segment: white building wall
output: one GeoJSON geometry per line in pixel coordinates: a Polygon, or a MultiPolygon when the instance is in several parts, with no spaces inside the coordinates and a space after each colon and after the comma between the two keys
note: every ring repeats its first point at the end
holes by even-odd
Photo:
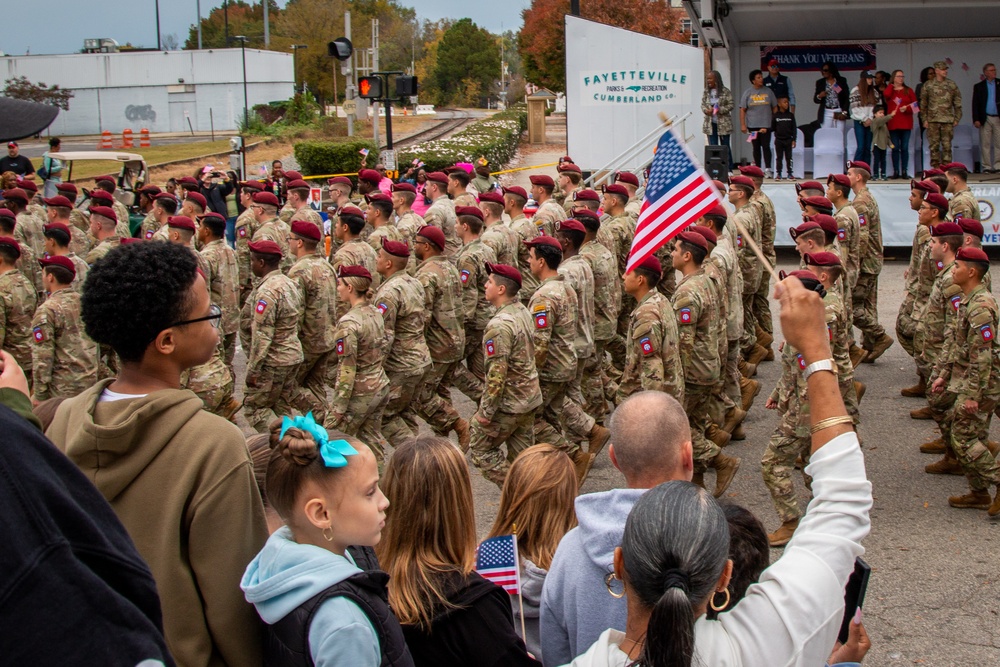
{"type": "MultiPolygon", "coordinates": [[[[136,135],[143,127],[155,132],[209,131],[213,124],[216,131],[233,131],[242,118],[244,109],[242,49],[217,50],[9,57],[0,58],[0,73],[6,79],[22,75],[35,83],[55,84],[74,91],[69,111],[62,111],[48,131],[63,135],[98,134],[105,129],[116,134],[129,127],[136,135]]],[[[293,93],[292,54],[246,49],[248,106],[289,98],[293,93]]]]}

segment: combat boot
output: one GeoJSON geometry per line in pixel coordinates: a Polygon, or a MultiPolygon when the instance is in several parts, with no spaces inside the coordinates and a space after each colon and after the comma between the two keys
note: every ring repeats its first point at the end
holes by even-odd
{"type": "Polygon", "coordinates": [[[901,390],[901,395],[905,397],[925,397],[927,388],[925,378],[920,377],[918,383],[915,385],[901,390]]]}
{"type": "Polygon", "coordinates": [[[755,397],[760,391],[760,384],[758,381],[746,378],[741,378],[740,382],[741,402],[741,406],[743,410],[748,412],[752,405],[755,397]]]}
{"type": "Polygon", "coordinates": [[[856,392],[857,398],[858,403],[860,403],[866,391],[866,385],[863,383],[858,381],[854,381],[854,388],[856,392]]]}
{"type": "Polygon", "coordinates": [[[691,482],[705,489],[704,480],[704,473],[693,473],[691,482]]]}
{"type": "Polygon", "coordinates": [[[720,452],[710,463],[710,467],[716,470],[716,486],[712,496],[719,498],[728,488],[740,467],[741,459],[734,457],[730,457],[720,452]]]}
{"type": "Polygon", "coordinates": [[[929,420],[933,418],[933,413],[929,405],[921,408],[912,410],[910,411],[910,415],[911,419],[920,420],[929,420]]]}
{"type": "Polygon", "coordinates": [[[731,441],[741,441],[746,440],[746,435],[743,424],[741,424],[732,431],[731,437],[731,441]]]}
{"type": "Polygon", "coordinates": [[[797,518],[792,520],[784,522],[776,531],[768,535],[768,539],[770,547],[778,547],[785,546],[791,539],[798,525],[800,520],[797,518]]]}
{"type": "Polygon", "coordinates": [[[931,464],[925,465],[925,472],[929,474],[937,474],[964,475],[964,471],[958,461],[952,458],[945,457],[931,464]]]}
{"type": "Polygon", "coordinates": [[[938,454],[942,454],[946,452],[947,446],[941,437],[923,444],[919,448],[920,453],[938,454]]]}
{"type": "MultiPolygon", "coordinates": [[[[225,404],[219,408],[219,415],[231,422],[236,423],[236,416],[243,406],[242,402],[237,400],[231,396],[225,404]]],[[[318,420],[318,423],[322,424],[323,420],[318,420]]]]}
{"type": "Polygon", "coordinates": [[[987,448],[996,460],[998,454],[1000,451],[1000,443],[993,441],[989,441],[985,444],[987,448]]]}
{"type": "Polygon", "coordinates": [[[877,359],[895,343],[894,339],[885,332],[874,344],[872,349],[866,354],[863,360],[864,363],[873,363],[877,359]]]}
{"type": "Polygon", "coordinates": [[[998,486],[996,496],[991,504],[988,509],[988,514],[991,518],[1000,515],[1000,486],[998,486]]]}
{"type": "Polygon", "coordinates": [[[494,468],[482,471],[482,476],[489,481],[495,483],[502,491],[506,475],[506,470],[503,466],[498,468],[494,468]]]}
{"type": "Polygon", "coordinates": [[[577,449],[571,456],[577,476],[579,486],[581,486],[586,478],[592,465],[595,455],[590,453],[585,452],[581,449],[577,449]]]}
{"type": "Polygon", "coordinates": [[[762,329],[759,325],[755,325],[755,329],[757,344],[764,348],[770,348],[774,341],[773,335],[762,329]]]}
{"type": "Polygon", "coordinates": [[[967,493],[960,496],[950,496],[948,500],[950,506],[955,508],[976,509],[990,510],[992,499],[987,491],[979,491],[971,490],[967,493]]]}
{"type": "Polygon", "coordinates": [[[756,364],[750,365],[745,359],[741,357],[738,362],[738,369],[742,377],[748,379],[756,375],[757,371],[756,364]]]}
{"type": "Polygon", "coordinates": [[[739,407],[734,406],[727,412],[722,429],[728,433],[732,434],[734,430],[741,424],[746,417],[747,413],[739,407]]]}
{"type": "Polygon", "coordinates": [[[596,423],[588,435],[588,452],[595,457],[599,454],[610,438],[610,429],[596,423]]]}
{"type": "Polygon", "coordinates": [[[849,353],[852,366],[856,368],[857,366],[865,356],[866,352],[863,348],[859,347],[856,345],[852,344],[849,349],[849,353]]]}
{"type": "Polygon", "coordinates": [[[470,446],[471,436],[469,424],[467,420],[459,417],[452,426],[452,429],[456,432],[460,450],[464,453],[468,452],[470,446]]]}
{"type": "Polygon", "coordinates": [[[767,354],[767,349],[756,343],[748,356],[747,361],[748,366],[753,366],[755,370],[757,366],[764,358],[767,354]]]}
{"type": "Polygon", "coordinates": [[[766,361],[772,361],[775,359],[775,355],[773,349],[770,347],[766,347],[767,353],[763,360],[766,361]]]}
{"type": "Polygon", "coordinates": [[[716,425],[713,422],[706,430],[706,437],[720,447],[726,447],[729,443],[731,438],[731,434],[716,425]]]}

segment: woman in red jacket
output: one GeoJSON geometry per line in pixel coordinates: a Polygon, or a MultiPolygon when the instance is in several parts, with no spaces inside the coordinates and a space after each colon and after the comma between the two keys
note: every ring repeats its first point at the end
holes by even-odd
{"type": "Polygon", "coordinates": [[[886,115],[895,114],[888,123],[892,148],[893,179],[902,178],[907,180],[911,178],[908,172],[910,134],[913,128],[915,109],[917,99],[913,90],[906,85],[903,71],[897,69],[892,74],[890,85],[886,87],[883,95],[886,103],[886,115]]]}

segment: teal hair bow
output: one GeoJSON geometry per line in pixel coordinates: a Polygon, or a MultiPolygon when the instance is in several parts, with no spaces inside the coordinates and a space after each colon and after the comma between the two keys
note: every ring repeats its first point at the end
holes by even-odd
{"type": "Polygon", "coordinates": [[[345,467],[348,463],[345,457],[355,455],[359,452],[345,440],[339,439],[331,441],[325,428],[316,422],[311,411],[307,415],[291,417],[286,416],[282,417],[282,427],[280,432],[279,439],[283,438],[289,428],[296,428],[311,434],[318,447],[320,455],[323,460],[325,467],[332,468],[345,467]]]}

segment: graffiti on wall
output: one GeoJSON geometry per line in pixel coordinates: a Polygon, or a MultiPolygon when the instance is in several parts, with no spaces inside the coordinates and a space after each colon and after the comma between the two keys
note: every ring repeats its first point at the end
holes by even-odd
{"type": "Polygon", "coordinates": [[[153,105],[128,105],[125,110],[125,115],[128,120],[133,121],[145,121],[156,122],[156,113],[152,106],[153,105]]]}

